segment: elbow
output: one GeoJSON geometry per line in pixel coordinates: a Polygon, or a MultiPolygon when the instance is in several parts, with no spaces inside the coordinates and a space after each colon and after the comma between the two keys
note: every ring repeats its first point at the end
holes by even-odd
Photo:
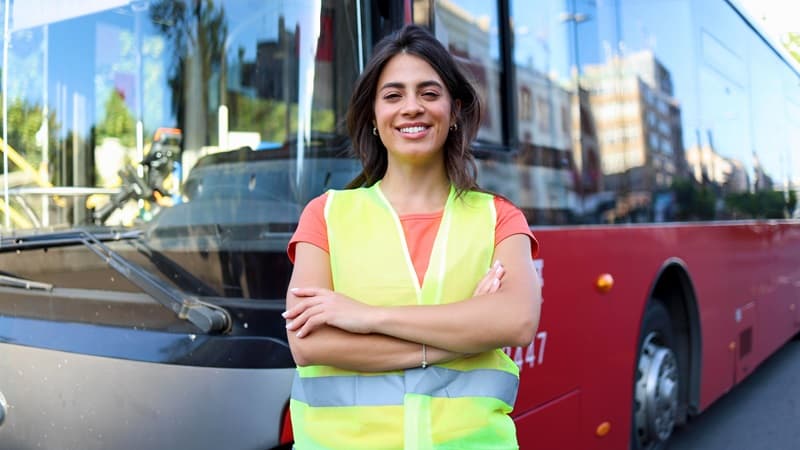
{"type": "Polygon", "coordinates": [[[313,355],[308,347],[297,342],[290,342],[290,348],[292,356],[294,361],[297,366],[306,366],[315,364],[313,355]]]}
{"type": "Polygon", "coordinates": [[[537,329],[538,321],[530,320],[523,320],[514,328],[515,332],[509,337],[508,345],[512,347],[526,347],[533,341],[537,329]]]}
{"type": "Polygon", "coordinates": [[[311,360],[307,358],[303,355],[296,352],[292,352],[293,358],[295,365],[300,367],[312,365],[312,364],[311,360]]]}
{"type": "Polygon", "coordinates": [[[515,331],[510,337],[512,347],[527,347],[534,339],[539,325],[541,298],[537,297],[535,301],[530,306],[529,310],[515,317],[515,326],[509,328],[515,331]]]}

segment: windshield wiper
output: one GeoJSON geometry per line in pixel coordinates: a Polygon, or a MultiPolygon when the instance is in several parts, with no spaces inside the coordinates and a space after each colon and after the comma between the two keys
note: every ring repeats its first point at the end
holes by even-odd
{"type": "Polygon", "coordinates": [[[53,289],[53,285],[48,283],[30,280],[23,278],[5,275],[0,275],[0,286],[21,288],[31,290],[39,290],[50,291],[53,289]]]}
{"type": "MultiPolygon", "coordinates": [[[[223,333],[229,331],[232,325],[230,314],[222,307],[202,301],[195,297],[186,295],[115,252],[102,242],[100,237],[86,230],[78,229],[72,231],[43,235],[13,238],[10,243],[4,243],[0,249],[40,248],[73,244],[79,242],[83,244],[115,270],[149,295],[160,304],[176,313],[179,318],[188,321],[206,333],[223,333]]],[[[135,239],[142,233],[135,231],[124,234],[115,233],[101,238],[105,240],[135,239]]],[[[25,279],[19,279],[14,286],[24,287],[25,279]]],[[[35,282],[40,289],[48,284],[35,282]]]]}

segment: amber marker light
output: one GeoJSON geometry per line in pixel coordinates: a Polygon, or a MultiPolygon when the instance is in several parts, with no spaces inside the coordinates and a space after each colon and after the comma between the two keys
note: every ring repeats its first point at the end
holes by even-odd
{"type": "Polygon", "coordinates": [[[598,291],[599,292],[604,294],[609,292],[612,288],[614,284],[614,280],[611,274],[605,273],[599,276],[596,280],[595,286],[598,291]]]}
{"type": "Polygon", "coordinates": [[[605,421],[607,422],[603,422],[597,426],[596,431],[596,435],[599,437],[604,437],[609,434],[611,427],[611,426],[610,422],[605,421]]]}

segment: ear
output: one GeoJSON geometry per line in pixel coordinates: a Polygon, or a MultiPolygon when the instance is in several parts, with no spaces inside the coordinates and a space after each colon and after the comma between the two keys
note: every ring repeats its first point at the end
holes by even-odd
{"type": "Polygon", "coordinates": [[[458,116],[460,115],[461,103],[460,99],[456,99],[453,103],[452,110],[452,115],[451,119],[453,122],[457,122],[458,116]]]}

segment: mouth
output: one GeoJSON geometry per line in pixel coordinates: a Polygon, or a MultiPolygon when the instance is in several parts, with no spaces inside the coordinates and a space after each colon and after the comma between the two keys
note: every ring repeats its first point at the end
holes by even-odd
{"type": "Polygon", "coordinates": [[[415,126],[404,127],[398,128],[398,129],[400,133],[405,134],[416,134],[421,133],[428,130],[431,127],[421,125],[417,125],[415,126]]]}

